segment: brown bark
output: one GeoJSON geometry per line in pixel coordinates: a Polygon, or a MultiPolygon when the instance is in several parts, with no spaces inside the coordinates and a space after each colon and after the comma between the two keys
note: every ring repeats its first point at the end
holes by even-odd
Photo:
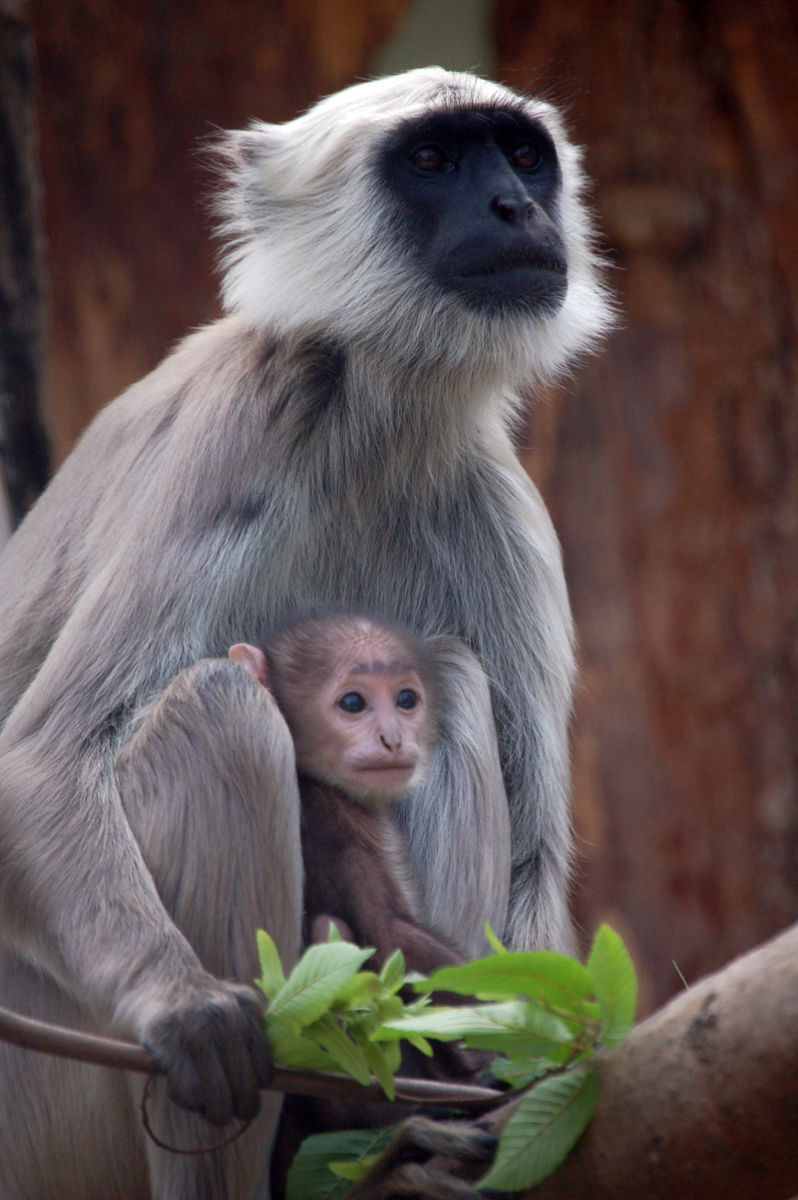
{"type": "Polygon", "coordinates": [[[33,50],[29,5],[23,0],[0,0],[0,492],[0,545],[4,529],[5,503],[12,526],[20,520],[46,483],[49,464],[49,448],[40,413],[41,371],[43,344],[43,313],[42,250],[33,50]]]}
{"type": "Polygon", "coordinates": [[[34,13],[41,85],[41,127],[53,312],[48,391],[52,404],[57,457],[61,459],[97,408],[158,362],[175,338],[216,315],[212,222],[207,201],[215,181],[197,151],[214,128],[240,128],[254,117],[277,122],[291,117],[321,94],[338,89],[366,71],[369,59],[407,4],[407,0],[340,0],[333,6],[322,0],[199,0],[191,5],[157,4],[150,0],[77,0],[39,0],[34,13]]]}
{"type": "Polygon", "coordinates": [[[796,404],[798,283],[798,17],[791,1],[641,5],[611,0],[550,5],[498,0],[497,35],[503,74],[567,102],[570,126],[587,148],[587,164],[620,298],[623,321],[604,354],[567,389],[533,414],[527,463],[546,494],[562,541],[580,641],[582,675],[574,746],[575,794],[582,853],[577,909],[587,929],[602,916],[622,932],[639,967],[645,1005],[659,1004],[680,985],[676,967],[690,981],[798,918],[798,408],[796,404]]]}
{"type": "Polygon", "coordinates": [[[601,1082],[597,1109],[591,1125],[561,1169],[528,1194],[529,1200],[632,1200],[788,1200],[798,1189],[798,932],[798,925],[692,988],[634,1030],[626,1041],[596,1059],[601,1082]]]}

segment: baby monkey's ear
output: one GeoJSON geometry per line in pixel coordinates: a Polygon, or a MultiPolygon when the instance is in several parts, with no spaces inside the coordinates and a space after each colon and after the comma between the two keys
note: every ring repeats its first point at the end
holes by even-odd
{"type": "Polygon", "coordinates": [[[238,643],[229,648],[228,654],[229,659],[239,664],[258,682],[268,688],[270,684],[267,659],[264,653],[260,648],[244,643],[238,643]]]}

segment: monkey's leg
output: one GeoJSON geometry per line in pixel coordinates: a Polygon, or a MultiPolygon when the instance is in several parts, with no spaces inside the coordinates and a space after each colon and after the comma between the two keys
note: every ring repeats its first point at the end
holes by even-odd
{"type": "Polygon", "coordinates": [[[411,857],[421,891],[423,922],[444,934],[466,957],[487,952],[483,929],[486,920],[500,934],[506,917],[510,881],[511,843],[509,810],[499,759],[495,724],[487,678],[475,655],[457,639],[442,637],[428,642],[439,669],[441,728],[427,778],[415,797],[399,806],[398,821],[409,842],[411,857]]]}
{"type": "MultiPolygon", "coordinates": [[[[206,660],[184,671],[148,711],[117,759],[117,772],[126,813],[166,908],[207,969],[219,977],[251,983],[258,973],[254,931],[260,926],[271,933],[287,968],[295,961],[300,949],[302,891],[298,796],[291,736],[270,695],[237,665],[226,660],[206,660]]],[[[261,1113],[242,1137],[226,1148],[202,1156],[179,1157],[146,1142],[154,1200],[252,1200],[266,1161],[279,1114],[280,1096],[262,1091],[261,1113]]],[[[167,1144],[189,1150],[218,1143],[236,1129],[236,1125],[215,1127],[169,1102],[161,1079],[152,1087],[147,1109],[153,1130],[167,1144]]],[[[143,1085],[135,1079],[131,1085],[138,1099],[143,1085]]],[[[227,1086],[220,1071],[219,1087],[227,1086]]]]}
{"type": "MultiPolygon", "coordinates": [[[[5,1200],[134,1200],[146,1200],[149,1193],[141,1139],[124,1074],[120,1071],[61,1059],[0,1042],[0,1196],[5,1200]]],[[[90,1017],[50,976],[5,950],[0,953],[0,1003],[19,1013],[96,1033],[97,1029],[90,1017]]]]}

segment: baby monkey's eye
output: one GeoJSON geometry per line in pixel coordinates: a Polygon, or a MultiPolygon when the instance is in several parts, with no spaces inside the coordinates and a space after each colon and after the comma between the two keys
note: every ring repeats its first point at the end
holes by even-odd
{"type": "Polygon", "coordinates": [[[338,702],[338,707],[346,713],[355,714],[362,712],[366,708],[366,703],[362,695],[353,691],[342,696],[338,702]]]}
{"type": "Polygon", "coordinates": [[[401,690],[398,694],[396,700],[396,706],[401,709],[408,710],[414,709],[418,706],[420,699],[417,693],[412,689],[407,688],[401,690]]]}

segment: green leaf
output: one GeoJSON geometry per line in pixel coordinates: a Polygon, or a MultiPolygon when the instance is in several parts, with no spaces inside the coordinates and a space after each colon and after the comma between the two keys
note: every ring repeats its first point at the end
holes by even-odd
{"type": "Polygon", "coordinates": [[[464,1040],[465,1046],[470,1049],[486,1051],[492,1054],[505,1054],[514,1061],[522,1063],[532,1060],[545,1062],[548,1071],[564,1066],[574,1055],[573,1045],[563,1045],[550,1040],[539,1038],[531,1038],[528,1033],[522,1031],[517,1033],[489,1032],[467,1036],[464,1040]]]}
{"type": "Polygon", "coordinates": [[[585,1002],[593,993],[594,984],[590,972],[573,958],[553,951],[509,952],[476,960],[457,966],[442,968],[432,974],[424,983],[424,989],[476,996],[481,999],[489,1000],[523,996],[547,1002],[554,1007],[568,1011],[581,1018],[585,1002]]]}
{"type": "Polygon", "coordinates": [[[363,1046],[369,1042],[373,1031],[379,1024],[374,1011],[358,1010],[357,1014],[338,1014],[339,1018],[344,1024],[350,1037],[359,1045],[363,1046]]]}
{"type": "Polygon", "coordinates": [[[485,922],[483,929],[486,939],[493,949],[496,954],[503,954],[508,952],[506,948],[502,943],[488,922],[485,922]]]}
{"type": "Polygon", "coordinates": [[[550,1058],[534,1058],[530,1057],[523,1061],[513,1061],[500,1056],[493,1058],[489,1065],[492,1074],[498,1079],[505,1082],[514,1088],[519,1089],[551,1072],[552,1067],[550,1058]]]}
{"type": "Polygon", "coordinates": [[[296,1033],[289,1028],[275,1023],[271,1025],[267,1024],[266,1033],[273,1058],[279,1065],[300,1070],[329,1071],[335,1070],[334,1060],[315,1043],[301,1034],[296,1033]]]}
{"type": "Polygon", "coordinates": [[[560,1067],[564,1067],[575,1055],[574,1045],[561,1045],[556,1042],[549,1042],[544,1038],[530,1038],[528,1033],[476,1033],[471,1037],[465,1038],[463,1043],[470,1050],[484,1050],[491,1054],[504,1054],[516,1062],[546,1062],[546,1070],[555,1070],[560,1067]]]}
{"type": "Polygon", "coordinates": [[[395,1131],[393,1127],[377,1129],[342,1131],[311,1136],[304,1141],[293,1161],[287,1175],[286,1186],[286,1200],[338,1200],[346,1195],[351,1187],[350,1179],[331,1173],[330,1163],[334,1161],[340,1173],[341,1160],[355,1164],[363,1163],[367,1170],[370,1162],[383,1152],[389,1143],[395,1131]]]}
{"type": "Polygon", "coordinates": [[[356,1009],[361,1006],[370,1006],[371,1002],[381,995],[383,989],[380,977],[373,972],[367,971],[359,971],[338,990],[335,997],[334,1006],[335,1010],[356,1009]]]}
{"type": "Polygon", "coordinates": [[[432,1002],[432,998],[429,993],[421,995],[418,999],[403,1004],[403,1011],[405,1015],[413,1015],[423,1012],[431,1006],[432,1002]]]}
{"type": "Polygon", "coordinates": [[[404,954],[397,948],[386,961],[380,973],[380,978],[386,990],[393,993],[400,988],[404,982],[406,969],[404,954]]]}
{"type": "Polygon", "coordinates": [[[363,1052],[366,1058],[370,1070],[381,1086],[389,1100],[393,1100],[397,1097],[394,1076],[400,1065],[401,1055],[398,1044],[394,1043],[387,1043],[382,1045],[372,1042],[366,1042],[363,1047],[363,1052]]]}
{"type": "Polygon", "coordinates": [[[570,1044],[574,1038],[572,1032],[563,1020],[539,1006],[519,999],[487,1005],[451,1008],[434,1006],[417,1015],[407,1015],[385,1023],[373,1036],[375,1040],[389,1040],[392,1035],[406,1036],[410,1031],[433,1039],[448,1041],[485,1035],[508,1034],[542,1038],[558,1044],[570,1044]]]}
{"type": "Polygon", "coordinates": [[[347,942],[334,942],[313,945],[307,949],[271,1002],[267,1015],[267,1026],[270,1021],[278,1021],[298,1031],[327,1012],[338,993],[373,953],[372,949],[361,949],[347,942]]]}
{"type": "Polygon", "coordinates": [[[371,1074],[365,1053],[361,1048],[354,1044],[331,1015],[326,1014],[304,1031],[306,1037],[311,1038],[327,1052],[339,1068],[365,1086],[371,1082],[371,1074]]]}
{"type": "Polygon", "coordinates": [[[327,1165],[329,1171],[343,1179],[353,1182],[359,1182],[368,1172],[371,1167],[377,1160],[378,1156],[352,1161],[330,1161],[327,1165]]]}
{"type": "Polygon", "coordinates": [[[544,1079],[518,1101],[518,1106],[502,1133],[494,1162],[490,1170],[479,1182],[478,1187],[504,1191],[521,1191],[534,1186],[554,1171],[566,1157],[590,1121],[595,1107],[598,1089],[597,1077],[589,1066],[580,1066],[567,1073],[544,1079]]]}
{"type": "MultiPolygon", "coordinates": [[[[403,1040],[405,1040],[423,1055],[431,1058],[434,1054],[433,1048],[428,1040],[420,1035],[409,1032],[403,1035],[403,1040]]],[[[391,1044],[399,1045],[397,1043],[390,1043],[391,1044]]]]}
{"type": "Polygon", "coordinates": [[[405,1007],[400,997],[393,994],[381,997],[377,1002],[374,1012],[375,1021],[374,1026],[385,1023],[386,1021],[393,1020],[405,1014],[405,1007]]]}
{"type": "Polygon", "coordinates": [[[261,970],[261,979],[257,981],[261,989],[271,1002],[279,988],[286,982],[280,958],[275,944],[269,933],[259,929],[256,934],[256,938],[261,970]]]}
{"type": "Polygon", "coordinates": [[[593,941],[587,965],[592,981],[592,987],[598,1003],[602,1029],[601,1040],[606,1045],[611,1045],[623,1039],[633,1024],[637,1001],[637,984],[635,970],[621,937],[604,923],[598,930],[593,941]]]}

